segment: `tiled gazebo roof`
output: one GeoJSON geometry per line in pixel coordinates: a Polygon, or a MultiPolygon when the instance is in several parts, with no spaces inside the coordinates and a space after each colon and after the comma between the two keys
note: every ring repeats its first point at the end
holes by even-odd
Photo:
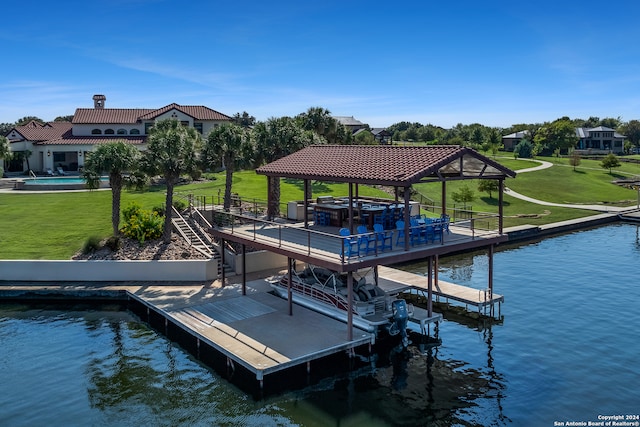
{"type": "Polygon", "coordinates": [[[515,177],[516,173],[472,149],[453,145],[408,147],[398,146],[355,145],[313,145],[258,168],[256,172],[263,175],[290,178],[340,182],[349,182],[361,184],[406,187],[418,182],[439,181],[450,179],[503,179],[509,177],[515,177]]]}

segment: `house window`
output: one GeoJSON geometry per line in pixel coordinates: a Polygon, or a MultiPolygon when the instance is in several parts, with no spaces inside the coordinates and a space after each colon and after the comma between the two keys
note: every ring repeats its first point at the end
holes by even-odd
{"type": "Polygon", "coordinates": [[[92,135],[101,135],[102,133],[103,132],[99,129],[93,129],[91,132],[92,135]]]}
{"type": "Polygon", "coordinates": [[[136,129],[131,129],[129,133],[131,135],[138,135],[140,134],[140,130],[136,129]]]}
{"type": "Polygon", "coordinates": [[[194,122],[194,127],[201,135],[203,132],[203,123],[199,122],[194,122]]]}
{"type": "Polygon", "coordinates": [[[189,125],[189,121],[181,121],[181,125],[185,127],[188,127],[189,125]]]}
{"type": "Polygon", "coordinates": [[[123,128],[119,129],[118,128],[117,133],[119,135],[126,135],[127,133],[126,129],[121,129],[123,128]]]}
{"type": "Polygon", "coordinates": [[[106,135],[111,135],[115,134],[114,130],[112,129],[106,129],[104,133],[106,135]]]}
{"type": "Polygon", "coordinates": [[[149,123],[145,123],[145,134],[149,134],[149,130],[153,127],[154,123],[152,122],[147,122],[149,123]]]}

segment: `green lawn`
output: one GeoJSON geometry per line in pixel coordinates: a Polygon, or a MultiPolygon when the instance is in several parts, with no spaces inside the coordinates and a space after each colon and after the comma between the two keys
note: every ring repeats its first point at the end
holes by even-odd
{"type": "MultiPolygon", "coordinates": [[[[0,216],[3,226],[0,235],[0,259],[69,259],[82,245],[89,236],[107,237],[111,231],[110,217],[111,191],[94,191],[93,192],[40,194],[18,193],[0,193],[0,216]]],[[[506,179],[506,185],[515,191],[534,198],[557,203],[588,204],[635,205],[638,192],[614,185],[610,182],[617,177],[640,175],[640,165],[626,164],[610,173],[600,167],[597,161],[583,160],[575,172],[566,159],[540,158],[555,163],[554,167],[540,171],[518,174],[516,179],[506,179]]],[[[505,227],[526,224],[537,225],[592,215],[593,211],[542,206],[530,203],[505,195],[504,199],[505,227]]],[[[267,192],[266,178],[250,170],[234,173],[233,191],[245,199],[265,200],[267,192]]],[[[207,175],[210,180],[176,187],[176,198],[190,193],[216,200],[224,194],[225,173],[207,175]]],[[[497,212],[497,194],[489,195],[477,191],[477,181],[455,181],[447,183],[448,207],[455,207],[451,195],[465,184],[475,192],[476,197],[469,207],[481,212],[497,212]]],[[[155,187],[145,192],[123,192],[122,208],[134,201],[146,208],[164,205],[164,187],[155,187]]],[[[312,182],[313,196],[329,195],[345,196],[349,193],[347,184],[312,182]]],[[[283,203],[290,200],[301,200],[303,196],[302,181],[281,180],[281,199],[283,203]]],[[[414,188],[421,194],[436,201],[440,199],[441,183],[417,184],[414,188]]],[[[537,166],[538,162],[497,156],[495,160],[514,170],[537,166]]],[[[390,197],[386,193],[374,188],[359,186],[359,194],[365,196],[390,197]]]]}

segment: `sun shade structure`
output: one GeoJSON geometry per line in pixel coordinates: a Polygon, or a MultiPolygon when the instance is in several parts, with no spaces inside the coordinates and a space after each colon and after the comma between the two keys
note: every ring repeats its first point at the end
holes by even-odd
{"type": "Polygon", "coordinates": [[[419,147],[381,146],[313,145],[258,168],[256,172],[267,176],[325,181],[342,182],[370,185],[381,185],[399,187],[408,187],[415,183],[463,179],[495,179],[502,180],[508,177],[515,177],[516,173],[509,169],[469,148],[457,146],[423,146],[419,147]]]}

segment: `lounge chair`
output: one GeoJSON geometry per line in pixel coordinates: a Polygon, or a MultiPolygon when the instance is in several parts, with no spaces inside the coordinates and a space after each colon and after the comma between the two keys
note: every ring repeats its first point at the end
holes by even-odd
{"type": "Polygon", "coordinates": [[[63,176],[68,174],[62,169],[63,168],[59,166],[58,165],[57,170],[58,175],[62,175],[63,176]]]}
{"type": "Polygon", "coordinates": [[[53,171],[49,168],[47,168],[46,171],[46,175],[50,176],[54,176],[54,175],[53,171]]]}

